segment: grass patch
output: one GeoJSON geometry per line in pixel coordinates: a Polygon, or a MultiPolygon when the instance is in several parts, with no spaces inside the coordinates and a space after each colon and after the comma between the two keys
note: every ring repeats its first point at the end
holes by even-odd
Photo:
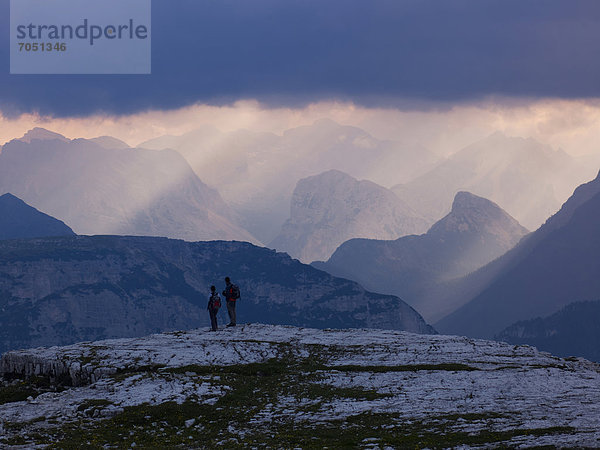
{"type": "Polygon", "coordinates": [[[346,365],[325,367],[322,369],[330,371],[333,370],[343,372],[371,372],[375,373],[398,372],[436,371],[477,371],[478,369],[464,364],[454,363],[446,363],[444,364],[426,364],[404,365],[382,366],[374,366],[346,365]]]}
{"type": "Polygon", "coordinates": [[[148,376],[152,374],[157,373],[166,366],[158,364],[156,365],[150,365],[135,367],[130,367],[119,369],[114,373],[108,376],[112,379],[117,382],[121,382],[130,377],[137,374],[144,374],[148,376]]]}
{"type": "Polygon", "coordinates": [[[35,398],[45,392],[60,392],[65,389],[64,384],[60,383],[56,384],[50,382],[49,378],[36,376],[37,377],[31,377],[25,380],[20,380],[14,384],[13,383],[0,386],[0,405],[15,402],[24,401],[31,397],[35,398]]]}

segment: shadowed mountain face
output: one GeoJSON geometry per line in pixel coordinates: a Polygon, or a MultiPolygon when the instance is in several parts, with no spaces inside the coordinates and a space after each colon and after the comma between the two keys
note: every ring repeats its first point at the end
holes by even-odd
{"type": "Polygon", "coordinates": [[[437,302],[432,292],[439,283],[467,274],[501,255],[513,247],[528,231],[494,203],[466,192],[459,192],[456,196],[449,214],[431,227],[427,233],[419,236],[406,236],[393,241],[354,239],[346,242],[337,249],[327,263],[314,265],[335,275],[348,277],[377,292],[392,293],[401,297],[427,317],[440,317],[453,305],[437,302]]]}
{"type": "MultiPolygon", "coordinates": [[[[552,314],[575,300],[590,301],[600,298],[600,233],[600,177],[579,187],[556,215],[552,217],[537,231],[525,239],[509,253],[461,281],[463,289],[467,285],[470,295],[463,296],[471,301],[439,322],[437,326],[445,333],[460,334],[476,337],[491,337],[515,322],[552,314]]],[[[461,295],[459,288],[454,295],[461,295]]]]}
{"type": "Polygon", "coordinates": [[[55,236],[66,236],[75,234],[69,227],[62,222],[37,210],[11,194],[9,193],[0,196],[0,240],[8,239],[55,236]]]}
{"type": "Polygon", "coordinates": [[[65,221],[79,234],[114,234],[155,235],[182,238],[188,240],[215,239],[235,239],[255,241],[250,234],[239,226],[235,215],[216,192],[200,181],[183,158],[177,152],[129,149],[111,139],[101,138],[94,141],[82,139],[70,140],[37,130],[26,135],[27,139],[12,141],[4,145],[0,154],[0,192],[11,192],[31,205],[65,221]],[[121,148],[106,148],[111,143],[121,148]]]}
{"type": "Polygon", "coordinates": [[[406,184],[393,187],[394,192],[425,217],[435,220],[445,214],[452,199],[456,192],[463,190],[485,197],[497,203],[526,227],[533,230],[540,226],[547,218],[558,210],[561,202],[568,197],[574,187],[585,180],[587,170],[580,168],[581,176],[573,176],[574,161],[562,151],[556,151],[534,140],[506,136],[501,133],[496,133],[481,141],[473,144],[456,153],[427,173],[406,184]]]}
{"type": "Polygon", "coordinates": [[[221,290],[224,286],[223,278],[228,275],[241,289],[241,299],[238,304],[238,321],[318,327],[350,328],[355,327],[384,328],[423,333],[435,332],[414,310],[397,297],[370,293],[354,282],[334,277],[292,259],[286,254],[240,242],[188,242],[163,238],[109,236],[71,237],[0,241],[0,352],[12,348],[61,344],[112,337],[140,336],[162,331],[195,328],[207,324],[208,315],[206,310],[209,288],[213,283],[221,290]]]}
{"type": "Polygon", "coordinates": [[[518,345],[525,344],[534,346],[541,350],[553,353],[558,356],[579,356],[593,361],[600,362],[600,320],[600,301],[592,302],[576,302],[569,305],[549,317],[532,319],[518,322],[508,327],[498,334],[495,339],[518,345]]]}
{"type": "Polygon", "coordinates": [[[340,171],[332,170],[313,177],[309,177],[298,182],[291,201],[291,217],[284,225],[278,237],[270,243],[270,247],[283,251],[304,262],[328,259],[339,245],[352,238],[396,239],[401,236],[424,232],[427,227],[427,222],[389,190],[369,181],[359,181],[340,171]]]}
{"type": "Polygon", "coordinates": [[[386,187],[406,182],[430,169],[437,158],[425,148],[393,141],[379,140],[360,128],[340,125],[330,120],[322,119],[309,126],[303,126],[285,131],[281,136],[270,133],[258,133],[242,130],[229,133],[224,133],[208,126],[180,136],[166,136],[143,143],[141,147],[156,149],[172,148],[183,154],[200,178],[211,186],[215,186],[223,196],[244,218],[246,227],[264,242],[270,242],[278,235],[284,222],[289,218],[291,197],[297,182],[301,179],[333,169],[339,170],[359,179],[367,179],[386,187]]]}

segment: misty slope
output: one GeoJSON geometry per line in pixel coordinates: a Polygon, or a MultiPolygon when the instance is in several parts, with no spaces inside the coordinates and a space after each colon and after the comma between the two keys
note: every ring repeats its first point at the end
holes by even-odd
{"type": "Polygon", "coordinates": [[[312,261],[328,259],[339,245],[352,238],[395,239],[403,235],[422,233],[427,229],[427,222],[388,189],[366,180],[359,181],[344,173],[336,170],[332,170],[299,181],[293,194],[291,202],[291,216],[283,226],[281,232],[269,245],[307,263],[312,261]]]}
{"type": "Polygon", "coordinates": [[[257,242],[249,233],[236,224],[236,217],[216,191],[202,183],[181,156],[173,151],[158,151],[123,148],[105,148],[109,143],[118,144],[115,140],[101,138],[95,142],[83,139],[56,139],[52,133],[48,138],[38,139],[44,132],[38,129],[25,140],[14,140],[4,145],[0,154],[0,192],[11,192],[31,205],[65,221],[79,234],[115,234],[156,235],[194,240],[211,239],[236,239],[257,242]]]}
{"type": "MultiPolygon", "coordinates": [[[[291,259],[285,254],[239,242],[188,242],[163,238],[108,236],[77,237],[0,241],[0,351],[12,348],[60,344],[111,337],[137,336],[162,331],[194,328],[208,322],[207,299],[210,285],[224,286],[223,278],[230,275],[243,292],[237,316],[240,322],[261,322],[320,327],[365,327],[397,329],[418,332],[434,332],[413,309],[397,297],[369,293],[354,282],[337,278],[291,259]]],[[[222,309],[221,326],[227,312],[222,309]]]]}
{"type": "Polygon", "coordinates": [[[600,298],[600,258],[600,236],[597,231],[600,226],[600,177],[577,188],[570,199],[564,204],[560,211],[548,220],[542,227],[522,241],[517,247],[499,259],[461,281],[464,286],[470,287],[470,295],[466,296],[471,301],[436,324],[444,332],[479,337],[491,337],[515,322],[552,314],[573,301],[595,300],[600,298]]]}
{"type": "Polygon", "coordinates": [[[456,192],[465,190],[489,199],[497,203],[522,224],[532,230],[536,229],[551,215],[557,211],[562,201],[567,198],[573,188],[585,180],[589,170],[585,170],[573,182],[573,167],[575,163],[568,155],[561,151],[556,151],[534,140],[507,136],[498,132],[461,150],[427,173],[404,185],[395,186],[392,190],[416,210],[426,217],[436,220],[448,212],[448,206],[456,192]]]}
{"type": "Polygon", "coordinates": [[[254,324],[209,334],[205,329],[153,335],[141,338],[98,341],[62,347],[16,351],[3,354],[0,364],[0,378],[0,413],[4,426],[0,428],[0,444],[32,447],[46,444],[61,448],[113,447],[124,448],[214,448],[216,443],[225,448],[509,448],[537,447],[596,448],[600,442],[600,366],[581,359],[561,359],[529,347],[449,336],[423,335],[387,330],[323,330],[254,324]]]}
{"type": "Polygon", "coordinates": [[[360,128],[340,125],[330,120],[322,119],[309,126],[302,126],[285,131],[281,136],[270,133],[257,133],[244,130],[224,133],[210,127],[205,127],[181,136],[166,136],[142,143],[141,147],[157,149],[171,148],[181,152],[202,180],[217,188],[227,202],[243,215],[245,227],[264,242],[272,241],[279,233],[282,225],[289,216],[289,202],[296,184],[301,179],[333,169],[342,171],[360,179],[367,179],[387,187],[397,183],[406,182],[430,168],[436,160],[433,154],[424,148],[391,141],[378,140],[360,128]]]}
{"type": "Polygon", "coordinates": [[[362,239],[353,239],[342,244],[325,264],[315,263],[314,265],[335,275],[347,277],[376,292],[392,293],[404,299],[426,317],[440,318],[456,305],[437,301],[432,292],[436,285],[446,280],[462,276],[484,265],[512,248],[528,231],[494,203],[466,192],[459,192],[454,199],[451,212],[431,227],[427,233],[419,236],[406,236],[393,241],[382,241],[362,239]]]}
{"type": "Polygon", "coordinates": [[[531,319],[518,322],[508,327],[498,334],[495,339],[518,345],[527,344],[534,346],[541,350],[550,352],[559,356],[580,356],[600,363],[600,348],[598,344],[600,340],[600,301],[593,302],[576,302],[568,305],[559,311],[548,317],[531,319]]]}
{"type": "Polygon", "coordinates": [[[52,236],[66,236],[75,234],[68,226],[61,221],[45,214],[28,205],[18,198],[9,193],[0,196],[0,240],[5,239],[9,239],[52,236]]]}

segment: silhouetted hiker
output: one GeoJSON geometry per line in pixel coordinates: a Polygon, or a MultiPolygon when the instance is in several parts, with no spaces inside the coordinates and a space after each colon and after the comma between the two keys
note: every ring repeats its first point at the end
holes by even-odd
{"type": "Polygon", "coordinates": [[[232,284],[229,277],[226,277],[225,280],[226,284],[226,288],[222,293],[226,300],[227,305],[227,309],[230,320],[230,323],[226,326],[229,327],[236,326],[236,302],[240,297],[240,292],[239,287],[234,284],[232,284]]]}
{"type": "Polygon", "coordinates": [[[213,284],[210,289],[211,289],[211,295],[209,299],[208,306],[207,308],[209,312],[211,323],[211,327],[212,327],[211,331],[218,331],[217,319],[217,315],[218,311],[221,306],[221,300],[218,293],[216,292],[216,288],[213,284]]]}

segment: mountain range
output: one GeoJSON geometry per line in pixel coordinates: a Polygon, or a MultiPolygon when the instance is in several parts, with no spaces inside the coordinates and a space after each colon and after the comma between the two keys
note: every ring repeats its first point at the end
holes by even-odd
{"type": "Polygon", "coordinates": [[[555,213],[577,185],[594,176],[589,167],[581,165],[571,157],[561,150],[557,151],[531,138],[509,137],[499,131],[490,136],[466,147],[454,154],[431,170],[407,183],[391,187],[394,192],[423,216],[432,220],[437,220],[448,212],[448,206],[456,192],[464,190],[491,200],[498,204],[528,229],[535,230],[550,216],[555,213]]]}
{"type": "Polygon", "coordinates": [[[188,329],[208,323],[207,300],[211,284],[224,287],[223,277],[230,276],[241,289],[241,299],[238,303],[238,319],[240,323],[257,322],[326,328],[385,328],[422,333],[436,333],[417,312],[397,297],[366,292],[358,283],[335,277],[292,259],[286,254],[240,242],[188,242],[163,238],[111,236],[76,236],[68,237],[0,241],[0,351],[16,348],[62,344],[113,337],[139,336],[162,331],[188,329]]]}
{"type": "Polygon", "coordinates": [[[394,240],[352,239],[342,244],[326,263],[314,263],[317,267],[335,275],[350,278],[373,291],[398,295],[431,320],[442,317],[458,306],[454,303],[436,301],[436,289],[446,281],[466,275],[510,250],[528,231],[493,202],[466,192],[459,192],[455,196],[450,213],[436,223],[424,234],[416,236],[407,236],[394,240]]]}
{"type": "Polygon", "coordinates": [[[363,237],[379,239],[394,239],[405,235],[425,232],[428,225],[426,221],[388,189],[366,180],[360,181],[340,171],[333,170],[303,179],[298,182],[291,199],[291,215],[282,228],[281,232],[269,245],[307,263],[312,261],[328,259],[338,246],[349,239],[363,237]]]}
{"type": "Polygon", "coordinates": [[[600,348],[598,344],[600,340],[600,301],[572,302],[557,312],[545,318],[540,317],[517,322],[500,332],[494,339],[517,345],[527,344],[556,355],[565,357],[574,356],[582,357],[600,363],[600,348]]]}
{"type": "Polygon", "coordinates": [[[377,139],[358,127],[344,126],[328,119],[321,119],[310,125],[297,127],[284,131],[281,135],[240,130],[226,133],[211,127],[203,127],[180,136],[164,136],[142,143],[141,147],[153,149],[175,149],[185,157],[201,179],[219,190],[223,197],[244,219],[244,224],[249,231],[264,242],[270,242],[280,233],[282,224],[289,218],[291,197],[297,182],[301,179],[334,169],[342,171],[358,179],[367,179],[387,187],[408,181],[432,167],[438,158],[422,146],[405,144],[401,142],[377,139]]]}
{"type": "Polygon", "coordinates": [[[212,239],[235,239],[258,242],[254,237],[239,225],[237,216],[214,189],[210,188],[198,178],[181,155],[174,151],[158,151],[128,148],[125,143],[109,137],[70,140],[43,129],[34,129],[22,138],[13,140],[4,145],[0,154],[0,193],[10,192],[32,206],[66,222],[79,234],[112,234],[155,235],[193,240],[212,239]]]}
{"type": "Polygon", "coordinates": [[[496,260],[463,279],[447,291],[449,298],[458,297],[469,300],[466,304],[437,323],[436,328],[445,333],[460,334],[477,337],[494,336],[515,322],[550,315],[574,301],[590,301],[600,299],[600,258],[600,236],[598,232],[600,225],[600,177],[579,187],[557,213],[547,220],[543,226],[520,242],[515,248],[496,260]]]}
{"type": "Polygon", "coordinates": [[[28,205],[18,198],[9,193],[0,196],[0,240],[7,239],[18,239],[36,237],[59,236],[66,236],[76,234],[63,222],[45,214],[28,205]]]}

